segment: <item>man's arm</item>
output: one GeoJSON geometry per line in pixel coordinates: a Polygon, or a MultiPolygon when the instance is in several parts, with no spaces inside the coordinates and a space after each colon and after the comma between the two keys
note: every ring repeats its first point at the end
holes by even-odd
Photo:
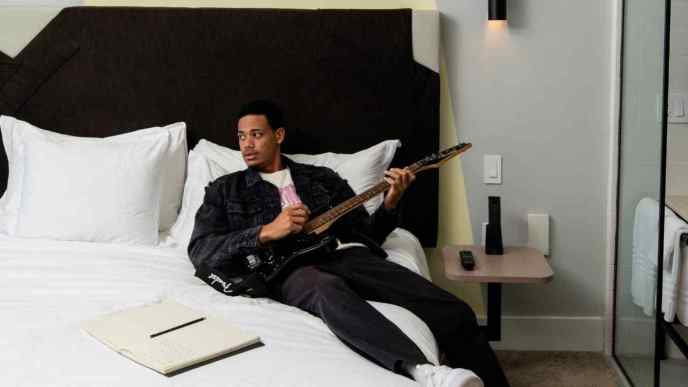
{"type": "Polygon", "coordinates": [[[196,269],[203,261],[208,267],[215,268],[234,264],[241,265],[245,256],[258,253],[270,243],[301,231],[310,213],[304,205],[298,205],[287,207],[271,222],[267,224],[238,230],[230,227],[225,209],[225,199],[221,190],[221,184],[212,184],[206,188],[204,202],[196,214],[194,229],[188,249],[188,253],[196,269]]]}
{"type": "Polygon", "coordinates": [[[209,185],[206,189],[204,200],[196,215],[194,228],[188,248],[188,253],[194,265],[197,269],[202,262],[213,268],[229,265],[246,256],[259,251],[258,238],[261,226],[252,227],[240,230],[231,229],[225,209],[225,199],[221,189],[221,184],[216,182],[209,185]]]}

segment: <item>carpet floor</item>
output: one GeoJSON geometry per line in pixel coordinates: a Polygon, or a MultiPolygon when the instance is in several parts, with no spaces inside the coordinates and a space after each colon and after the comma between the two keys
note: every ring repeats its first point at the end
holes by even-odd
{"type": "Polygon", "coordinates": [[[607,360],[603,354],[590,352],[557,352],[535,351],[495,351],[512,387],[616,387],[620,385],[614,370],[608,364],[607,360]]]}

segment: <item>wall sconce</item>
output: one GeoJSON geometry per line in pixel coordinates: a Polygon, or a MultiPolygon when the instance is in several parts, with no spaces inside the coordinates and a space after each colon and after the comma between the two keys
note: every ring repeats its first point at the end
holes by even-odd
{"type": "Polygon", "coordinates": [[[507,11],[506,0],[488,0],[488,20],[507,20],[507,11]]]}

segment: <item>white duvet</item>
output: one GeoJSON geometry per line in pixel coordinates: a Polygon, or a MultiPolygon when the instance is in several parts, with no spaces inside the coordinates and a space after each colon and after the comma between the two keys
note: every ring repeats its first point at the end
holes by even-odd
{"type": "MultiPolygon", "coordinates": [[[[268,300],[223,296],[193,276],[193,268],[185,252],[176,248],[123,246],[89,243],[14,239],[0,236],[0,364],[4,365],[0,377],[0,386],[261,386],[416,386],[412,380],[389,371],[365,359],[341,343],[319,319],[297,309],[268,300]],[[192,308],[223,317],[229,322],[257,334],[265,345],[168,378],[136,364],[108,349],[79,329],[80,321],[135,305],[154,302],[165,298],[171,298],[192,308]]],[[[433,336],[423,322],[405,309],[390,304],[372,303],[414,340],[431,361],[437,362],[437,349],[433,336]]],[[[384,246],[390,255],[389,259],[427,276],[428,272],[424,254],[416,238],[405,230],[397,229],[390,236],[384,246]]]]}

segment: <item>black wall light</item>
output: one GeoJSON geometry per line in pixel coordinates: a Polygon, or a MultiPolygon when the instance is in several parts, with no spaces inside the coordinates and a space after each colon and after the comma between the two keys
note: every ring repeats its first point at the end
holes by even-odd
{"type": "Polygon", "coordinates": [[[506,0],[488,0],[488,20],[507,20],[507,11],[506,0]]]}

